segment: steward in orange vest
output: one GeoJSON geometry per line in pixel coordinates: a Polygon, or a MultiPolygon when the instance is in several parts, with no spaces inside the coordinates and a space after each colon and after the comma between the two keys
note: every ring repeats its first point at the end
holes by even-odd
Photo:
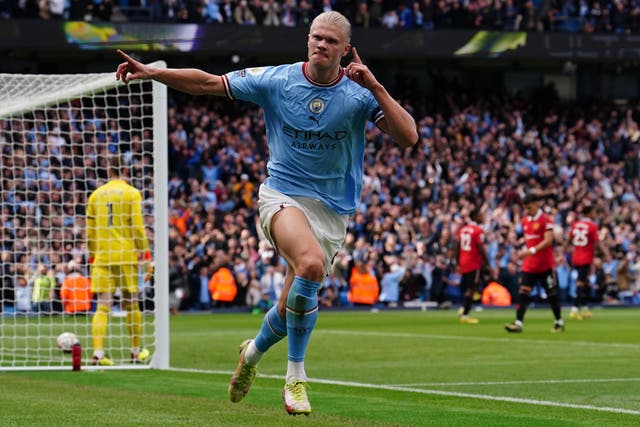
{"type": "Polygon", "coordinates": [[[349,287],[348,298],[351,303],[360,304],[372,305],[378,302],[379,290],[378,280],[375,275],[370,272],[366,263],[359,264],[359,266],[354,266],[351,272],[349,283],[349,287]]]}
{"type": "Polygon", "coordinates": [[[68,263],[69,272],[63,281],[60,290],[60,298],[64,307],[64,312],[70,314],[88,312],[91,310],[93,295],[90,289],[90,279],[80,274],[78,264],[73,260],[68,263]]]}
{"type": "Polygon", "coordinates": [[[509,292],[506,288],[495,281],[491,281],[484,289],[482,293],[482,298],[481,300],[483,305],[492,306],[502,306],[500,307],[510,306],[512,301],[511,296],[509,292]]]}
{"type": "Polygon", "coordinates": [[[213,301],[230,303],[233,302],[237,294],[237,288],[235,279],[232,271],[228,268],[223,266],[223,267],[218,268],[211,278],[208,285],[211,295],[213,301]]]}

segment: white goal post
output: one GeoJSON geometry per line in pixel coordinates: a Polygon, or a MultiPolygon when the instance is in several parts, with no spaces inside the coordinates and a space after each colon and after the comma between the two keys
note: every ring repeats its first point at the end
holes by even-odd
{"type": "MultiPolygon", "coordinates": [[[[165,85],[149,81],[135,81],[125,85],[115,80],[115,73],[93,73],[89,74],[0,74],[0,370],[64,370],[72,368],[72,355],[56,348],[56,338],[63,332],[76,333],[82,348],[82,369],[169,369],[168,210],[167,89],[165,85]],[[117,292],[110,312],[105,341],[105,352],[116,365],[96,367],[92,362],[92,316],[95,309],[95,297],[85,289],[91,272],[88,263],[86,232],[86,205],[91,192],[107,181],[106,157],[115,153],[120,154],[129,170],[129,183],[142,192],[144,221],[153,255],[154,277],[147,283],[139,271],[139,305],[142,312],[141,346],[150,350],[152,357],[145,363],[131,363],[132,342],[126,312],[120,309],[117,292]]],[[[166,67],[161,60],[152,65],[166,67]]]]}

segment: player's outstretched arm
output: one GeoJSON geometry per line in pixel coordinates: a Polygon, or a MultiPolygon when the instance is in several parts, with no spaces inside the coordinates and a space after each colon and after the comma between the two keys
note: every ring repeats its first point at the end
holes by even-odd
{"type": "Polygon", "coordinates": [[[225,92],[221,77],[198,69],[179,69],[161,68],[145,65],[118,49],[117,52],[124,61],[118,65],[116,72],[116,79],[128,84],[130,81],[139,79],[146,80],[151,79],[165,84],[174,89],[194,95],[202,95],[207,94],[211,95],[224,96],[225,92]]]}
{"type": "Polygon", "coordinates": [[[352,46],[353,61],[347,66],[345,70],[347,77],[369,90],[373,94],[384,113],[384,117],[377,125],[386,132],[402,147],[410,147],[417,143],[418,137],[415,120],[411,116],[387,91],[377,80],[373,74],[362,61],[357,52],[356,48],[352,46]]]}

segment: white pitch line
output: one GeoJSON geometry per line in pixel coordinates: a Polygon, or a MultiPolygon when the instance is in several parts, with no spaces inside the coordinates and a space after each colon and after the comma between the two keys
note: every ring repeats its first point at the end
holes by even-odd
{"type": "Polygon", "coordinates": [[[590,346],[599,346],[636,349],[640,349],[640,344],[624,343],[591,342],[587,341],[546,340],[506,338],[492,338],[472,336],[443,335],[433,334],[404,333],[392,332],[370,331],[359,331],[320,329],[316,329],[313,334],[357,335],[362,336],[378,336],[404,338],[418,338],[448,340],[456,340],[486,342],[499,342],[513,344],[517,343],[530,344],[552,344],[590,346]]]}
{"type": "MultiPolygon", "coordinates": [[[[538,406],[557,407],[588,410],[602,412],[607,412],[621,414],[640,415],[640,410],[634,410],[622,408],[596,406],[530,399],[489,395],[449,391],[422,389],[418,389],[409,387],[362,383],[313,378],[309,378],[309,382],[314,383],[352,387],[405,392],[432,395],[459,397],[469,398],[481,400],[511,402],[538,406]]],[[[171,371],[196,373],[223,375],[232,375],[232,371],[203,370],[195,369],[170,368],[171,371]]],[[[271,375],[257,374],[258,377],[274,379],[286,379],[281,375],[271,375]]]]}
{"type": "Polygon", "coordinates": [[[560,384],[583,383],[597,383],[620,382],[635,382],[640,381],[640,378],[613,378],[605,379],[575,379],[553,380],[538,380],[516,381],[489,381],[467,382],[445,382],[423,383],[397,384],[394,386],[409,387],[424,387],[447,386],[468,386],[491,385],[514,385],[537,384],[560,384]]]}

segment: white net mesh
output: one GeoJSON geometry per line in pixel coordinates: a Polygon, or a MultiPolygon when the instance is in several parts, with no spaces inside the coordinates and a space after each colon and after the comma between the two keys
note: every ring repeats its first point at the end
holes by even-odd
{"type": "MultiPolygon", "coordinates": [[[[90,275],[87,252],[86,227],[86,207],[90,193],[108,180],[106,160],[109,154],[120,153],[129,171],[128,182],[142,193],[143,217],[150,246],[153,250],[154,211],[153,124],[152,83],[137,82],[118,87],[113,73],[78,75],[18,75],[0,74],[0,216],[1,254],[0,287],[0,369],[37,367],[44,368],[69,367],[72,357],[56,348],[56,339],[61,332],[74,332],[82,345],[83,365],[90,366],[92,353],[92,318],[96,305],[94,296],[87,291],[90,275]]],[[[105,352],[119,366],[130,366],[132,345],[126,313],[122,310],[118,290],[110,313],[105,340],[105,352]]],[[[142,320],[141,345],[154,352],[154,300],[152,283],[145,283],[141,272],[138,276],[142,320]]]]}

